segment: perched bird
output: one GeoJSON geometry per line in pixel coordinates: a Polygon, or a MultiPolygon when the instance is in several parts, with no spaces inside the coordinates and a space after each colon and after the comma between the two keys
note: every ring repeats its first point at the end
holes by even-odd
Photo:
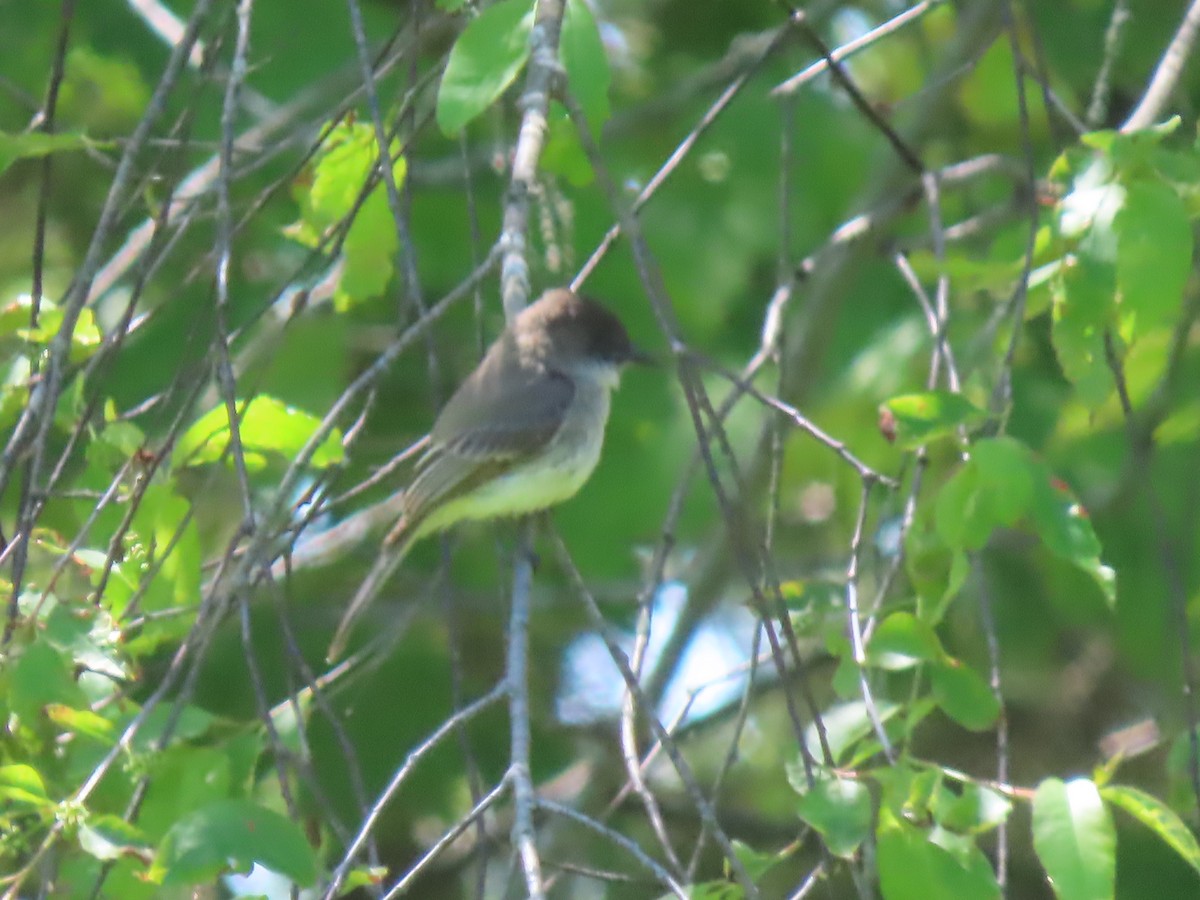
{"type": "Polygon", "coordinates": [[[619,319],[601,304],[562,288],[551,289],[519,313],[488,350],[479,365],[455,391],[435,421],[425,453],[417,462],[415,476],[398,501],[400,519],[387,535],[380,554],[340,622],[327,654],[330,661],[340,656],[355,618],[379,591],[417,540],[462,521],[517,516],[549,508],[574,496],[598,463],[611,401],[623,364],[651,360],[634,346],[619,319]]]}

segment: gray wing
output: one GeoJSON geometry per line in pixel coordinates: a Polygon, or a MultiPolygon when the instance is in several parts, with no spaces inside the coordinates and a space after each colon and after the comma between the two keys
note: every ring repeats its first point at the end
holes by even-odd
{"type": "Polygon", "coordinates": [[[515,348],[495,348],[453,395],[437,419],[431,433],[431,446],[418,464],[418,474],[405,493],[404,509],[409,522],[419,521],[438,501],[467,491],[537,453],[551,440],[561,425],[574,394],[574,384],[568,376],[539,367],[521,367],[515,360],[515,348]]]}

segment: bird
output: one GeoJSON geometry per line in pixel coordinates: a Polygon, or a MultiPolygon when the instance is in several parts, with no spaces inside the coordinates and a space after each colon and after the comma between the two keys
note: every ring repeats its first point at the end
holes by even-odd
{"type": "Polygon", "coordinates": [[[415,475],[401,496],[378,505],[377,509],[400,510],[399,518],[384,539],[380,552],[340,621],[326,656],[330,663],[341,656],[355,620],[387,582],[416,542],[463,521],[515,517],[544,510],[572,498],[592,474],[600,458],[611,397],[626,363],[652,364],[652,358],[634,345],[619,318],[599,302],[564,288],[552,288],[518,313],[487,350],[482,360],[451,396],[435,420],[424,452],[415,465],[415,475]]]}

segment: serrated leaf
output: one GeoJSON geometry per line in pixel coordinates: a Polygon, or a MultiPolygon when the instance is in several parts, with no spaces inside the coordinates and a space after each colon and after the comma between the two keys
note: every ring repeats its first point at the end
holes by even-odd
{"type": "Polygon", "coordinates": [[[247,801],[230,799],[214,802],[193,811],[174,825],[160,843],[149,876],[153,881],[166,885],[200,884],[226,872],[247,872],[257,863],[290,879],[303,888],[316,882],[317,869],[315,856],[298,825],[278,813],[247,801]]]}
{"type": "MultiPolygon", "coordinates": [[[[369,123],[342,121],[330,127],[310,168],[311,184],[297,184],[295,191],[302,217],[283,231],[287,236],[309,247],[317,247],[329,232],[353,213],[354,218],[347,228],[341,247],[343,265],[340,272],[335,302],[339,309],[345,309],[362,300],[382,294],[393,275],[398,236],[388,201],[387,185],[380,179],[359,205],[359,198],[372,175],[379,166],[379,149],[374,129],[369,123]]],[[[403,184],[407,174],[407,163],[397,141],[389,149],[393,179],[398,187],[403,184]]]]}
{"type": "Polygon", "coordinates": [[[823,778],[800,796],[797,810],[800,817],[820,834],[830,852],[844,858],[851,858],[870,832],[872,820],[872,804],[869,790],[865,784],[855,780],[838,778],[823,778]]]}
{"type": "Polygon", "coordinates": [[[1112,785],[1100,788],[1100,795],[1105,801],[1126,811],[1156,834],[1196,871],[1200,874],[1200,844],[1185,823],[1167,804],[1155,797],[1134,787],[1112,785]]]}
{"type": "Polygon", "coordinates": [[[1111,900],[1115,893],[1116,863],[1116,836],[1112,820],[1094,783],[1087,779],[1079,778],[1064,784],[1060,779],[1047,779],[1038,786],[1033,801],[1033,836],[1035,850],[1060,900],[1111,900]]]}
{"type": "MultiPolygon", "coordinates": [[[[260,454],[272,453],[287,459],[296,457],[322,422],[317,417],[294,408],[273,397],[259,396],[247,402],[238,402],[240,415],[239,434],[249,465],[254,458],[259,469],[264,464],[260,454]]],[[[221,404],[200,417],[181,437],[175,449],[176,466],[189,466],[212,462],[224,457],[228,462],[229,422],[225,405],[221,404]]],[[[343,458],[342,437],[339,429],[333,428],[311,457],[311,466],[322,468],[341,462],[343,458]]]]}
{"type": "Polygon", "coordinates": [[[913,450],[939,438],[953,435],[959,427],[963,427],[980,422],[986,418],[986,412],[973,404],[961,394],[947,391],[928,391],[895,397],[885,402],[884,407],[891,412],[895,423],[895,443],[902,449],[913,450]]]}
{"type": "Polygon", "coordinates": [[[439,88],[436,104],[436,119],[443,133],[451,137],[455,136],[470,122],[492,105],[511,84],[524,66],[530,52],[529,39],[533,23],[534,5],[530,0],[501,0],[485,9],[467,25],[452,47],[439,88]]]}

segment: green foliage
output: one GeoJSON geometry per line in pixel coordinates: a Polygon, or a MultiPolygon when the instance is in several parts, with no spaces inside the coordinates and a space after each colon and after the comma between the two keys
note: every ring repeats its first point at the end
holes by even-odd
{"type": "MultiPolygon", "coordinates": [[[[258,396],[238,407],[238,433],[248,467],[253,470],[265,467],[267,454],[277,454],[284,458],[294,458],[308,445],[321,425],[320,418],[290,407],[271,397],[258,396]]],[[[227,407],[222,404],[202,415],[182,436],[175,449],[175,465],[184,467],[224,460],[229,463],[230,422],[227,407]]],[[[310,462],[317,469],[340,463],[343,457],[341,432],[336,428],[327,433],[311,453],[310,462]]]]}
{"type": "Polygon", "coordinates": [[[865,785],[852,780],[836,778],[819,779],[811,789],[801,793],[798,809],[799,817],[819,833],[832,854],[851,859],[869,834],[872,820],[872,805],[869,791],[865,785]]]}
{"type": "MultiPolygon", "coordinates": [[[[323,247],[332,236],[344,228],[340,243],[342,264],[335,301],[340,311],[383,293],[392,276],[398,239],[389,203],[386,184],[372,176],[379,167],[379,154],[373,127],[369,123],[339,122],[328,129],[316,158],[310,163],[311,181],[297,183],[295,193],[302,217],[285,230],[286,235],[311,248],[323,247]]],[[[406,159],[399,152],[399,144],[394,141],[388,151],[392,158],[392,176],[397,187],[403,184],[407,169],[406,159]]]]}
{"type": "MultiPolygon", "coordinates": [[[[572,578],[539,540],[530,636],[530,774],[537,790],[604,823],[599,830],[538,810],[534,836],[556,896],[650,897],[662,888],[623,842],[634,842],[697,898],[742,899],[739,864],[762,897],[791,896],[819,866],[829,897],[999,898],[997,847],[1008,847],[1006,897],[1186,900],[1200,894],[1200,860],[1181,646],[1196,627],[1200,415],[1194,234],[1200,213],[1200,150],[1178,118],[1132,133],[1104,114],[1075,139],[1059,126],[1084,120],[1106,40],[1111,3],[1014,4],[1015,44],[988,23],[988,4],[938,3],[844,60],[844,72],[929,169],[965,162],[984,173],[919,179],[828,73],[787,99],[770,91],[815,61],[778,4],[566,2],[536,184],[518,199],[507,187],[535,34],[534,0],[367,5],[361,9],[387,147],[382,153],[345,11],[317,0],[254,9],[249,56],[233,67],[235,16],[203,16],[198,47],[166,90],[144,146],[133,135],[164,75],[164,39],[96,4],[79,4],[58,60],[59,4],[8,4],[0,37],[0,560],[10,612],[0,661],[0,866],[14,895],[167,899],[229,889],[220,879],[257,865],[300,887],[324,888],[369,809],[402,770],[402,782],[369,822],[377,858],[349,859],[341,889],[390,888],[434,847],[446,850],[411,886],[412,897],[520,893],[503,835],[515,811],[511,791],[486,815],[486,840],[464,820],[483,792],[512,777],[514,703],[443,729],[450,715],[504,680],[511,528],[471,529],[417,546],[369,615],[350,663],[324,667],[327,637],[380,545],[376,534],[320,570],[287,570],[282,551],[403,486],[419,462],[379,470],[420,435],[503,322],[496,277],[481,281],[477,312],[462,278],[496,249],[523,254],[535,289],[567,282],[617,220],[559,91],[577,100],[625,204],[656,179],[637,215],[646,243],[624,233],[584,285],[666,361],[680,342],[745,377],[831,436],[826,440],[707,373],[700,408],[690,408],[671,365],[626,374],[594,479],[552,519],[616,631],[673,591],[683,609],[653,614],[644,679],[660,695],[620,730],[613,676],[572,662],[585,630],[572,578]],[[721,854],[666,752],[650,752],[646,716],[670,713],[672,691],[694,691],[677,743],[734,848],[721,854]],[[1094,748],[1094,737],[1148,704],[1170,749],[1127,764],[1094,748]],[[771,656],[750,660],[748,594],[780,601],[771,656]],[[662,810],[670,853],[625,784],[630,741],[662,810]],[[598,709],[584,724],[557,714],[567,680],[585,674],[598,709]],[[513,247],[493,244],[512,200],[528,201],[528,230],[513,247]],[[901,256],[937,303],[937,323],[910,289],[901,256]],[[54,121],[38,108],[62,68],[54,121]],[[231,398],[213,363],[228,359],[236,382],[231,398]],[[223,108],[234,75],[245,79],[234,107],[223,108]],[[401,195],[393,209],[381,158],[401,195]]],[[[1119,106],[1136,101],[1179,22],[1172,4],[1141,4],[1107,73],[1119,106]]],[[[895,13],[892,3],[809,5],[808,24],[838,42],[895,13]]],[[[1196,107],[1195,61],[1172,95],[1183,109],[1196,107]]]]}
{"type": "Polygon", "coordinates": [[[980,422],[986,417],[985,413],[960,394],[943,391],[932,391],[895,397],[886,402],[883,407],[891,414],[894,430],[894,439],[900,448],[908,450],[916,449],[939,438],[952,435],[959,429],[980,422]]]}
{"type": "Polygon", "coordinates": [[[1033,801],[1033,831],[1034,845],[1060,900],[1101,900],[1114,896],[1116,873],[1116,835],[1111,817],[1094,782],[1079,777],[1067,783],[1057,779],[1048,779],[1039,785],[1033,801]]]}
{"type": "Polygon", "coordinates": [[[1200,159],[1163,144],[1180,123],[1176,118],[1156,128],[1135,133],[1099,132],[1083,136],[1082,146],[1071,148],[1056,161],[1050,173],[1064,191],[1045,242],[1046,252],[1060,255],[1050,277],[1054,301],[1054,344],[1065,374],[1075,384],[1082,402],[1097,409],[1114,392],[1113,376],[1109,369],[1109,355],[1123,356],[1136,343],[1152,338],[1175,323],[1193,259],[1193,224],[1198,211],[1193,200],[1200,182],[1200,159]]]}
{"type": "Polygon", "coordinates": [[[50,134],[39,132],[31,132],[23,134],[10,134],[0,131],[0,176],[17,160],[42,157],[50,154],[96,147],[105,145],[89,141],[87,137],[81,134],[50,134]]]}
{"type": "Polygon", "coordinates": [[[242,800],[221,800],[198,807],[174,824],[160,843],[148,878],[165,885],[183,885],[199,883],[225,871],[248,871],[255,862],[286,876],[303,888],[312,885],[316,878],[316,863],[312,850],[299,828],[279,813],[242,800]]]}
{"type": "Polygon", "coordinates": [[[437,121],[444,134],[454,136],[492,105],[513,82],[524,66],[529,54],[529,38],[534,19],[534,7],[530,0],[499,0],[473,18],[457,39],[449,56],[440,84],[437,103],[437,121]]]}

